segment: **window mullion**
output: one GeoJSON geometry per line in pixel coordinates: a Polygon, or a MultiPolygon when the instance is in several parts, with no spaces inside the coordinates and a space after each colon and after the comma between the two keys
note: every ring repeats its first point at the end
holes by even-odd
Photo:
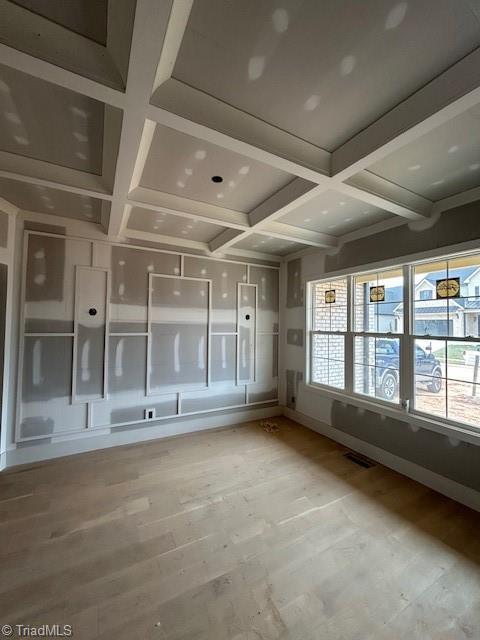
{"type": "Polygon", "coordinates": [[[400,383],[399,398],[401,406],[405,409],[409,408],[410,401],[413,396],[414,376],[413,340],[411,336],[413,323],[413,302],[412,298],[414,290],[412,286],[412,271],[409,265],[403,265],[403,332],[400,336],[400,383]]]}
{"type": "Polygon", "coordinates": [[[353,381],[354,377],[353,370],[353,358],[354,340],[353,335],[354,325],[354,291],[353,284],[354,280],[353,276],[347,276],[347,331],[345,335],[345,390],[351,394],[353,391],[353,381]]]}

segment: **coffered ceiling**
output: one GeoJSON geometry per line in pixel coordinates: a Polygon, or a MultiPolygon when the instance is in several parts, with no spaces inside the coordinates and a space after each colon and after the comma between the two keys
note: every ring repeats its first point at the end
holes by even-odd
{"type": "Polygon", "coordinates": [[[112,239],[146,240],[218,255],[241,253],[281,259],[309,246],[334,251],[347,235],[373,233],[377,226],[421,220],[462,203],[480,199],[480,6],[477,0],[362,1],[272,0],[120,0],[60,3],[49,0],[0,0],[0,203],[44,215],[80,219],[112,239]]]}

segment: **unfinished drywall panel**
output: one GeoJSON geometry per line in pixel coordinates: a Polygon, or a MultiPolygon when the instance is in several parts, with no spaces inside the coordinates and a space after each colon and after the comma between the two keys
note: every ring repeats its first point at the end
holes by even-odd
{"type": "Polygon", "coordinates": [[[47,235],[31,234],[29,238],[26,253],[27,262],[26,269],[25,296],[25,329],[27,333],[73,333],[74,319],[74,307],[75,273],[76,266],[89,266],[91,262],[91,243],[87,241],[69,239],[47,235]]]}
{"type": "Polygon", "coordinates": [[[97,400],[105,396],[106,373],[105,368],[105,353],[107,338],[106,334],[107,302],[109,291],[109,272],[105,269],[77,266],[76,271],[75,313],[74,359],[73,402],[79,402],[93,400],[97,400]]]}
{"type": "Polygon", "coordinates": [[[246,404],[245,391],[245,387],[225,387],[224,389],[216,388],[205,391],[189,392],[182,394],[181,409],[181,413],[191,413],[231,407],[241,406],[246,404]]]}
{"type": "Polygon", "coordinates": [[[293,346],[303,347],[304,341],[304,334],[303,329],[299,329],[287,328],[286,339],[287,337],[287,344],[293,346]]]}
{"type": "Polygon", "coordinates": [[[237,326],[238,336],[238,383],[243,384],[254,381],[255,375],[255,358],[256,336],[257,288],[255,285],[239,283],[238,288],[238,322],[237,326]]]}
{"type": "Polygon", "coordinates": [[[148,283],[149,273],[155,273],[169,275],[180,275],[180,255],[114,245],[95,244],[96,265],[110,269],[112,273],[110,307],[109,311],[110,319],[110,332],[115,333],[141,333],[147,331],[148,283]]]}
{"type": "Polygon", "coordinates": [[[73,336],[26,336],[24,340],[21,413],[19,421],[20,429],[19,435],[21,439],[43,437],[65,432],[83,430],[87,425],[87,404],[71,405],[73,355],[73,336]]]}
{"type": "Polygon", "coordinates": [[[279,329],[279,270],[265,267],[251,266],[249,282],[257,285],[258,292],[257,332],[276,333],[279,329]]]}
{"type": "Polygon", "coordinates": [[[291,308],[302,307],[304,302],[302,275],[302,260],[298,258],[288,262],[287,267],[287,281],[286,304],[287,308],[291,308]]]}
{"type": "Polygon", "coordinates": [[[103,241],[78,239],[32,230],[25,234],[24,305],[26,328],[22,346],[17,441],[52,437],[59,434],[139,424],[199,412],[245,406],[249,403],[276,400],[277,335],[270,332],[278,328],[278,274],[276,269],[239,262],[196,257],[165,250],[111,244],[103,241]],[[263,314],[264,326],[271,331],[258,334],[258,312],[263,314]],[[261,306],[257,295],[261,286],[265,292],[261,306]],[[257,362],[257,341],[264,343],[257,362]],[[247,393],[248,383],[251,389],[251,399],[247,393]],[[58,362],[55,369],[50,362],[58,362]]]}
{"type": "Polygon", "coordinates": [[[212,283],[212,307],[211,328],[212,332],[225,333],[236,331],[237,293],[237,283],[247,281],[247,265],[191,257],[185,256],[183,275],[191,277],[209,279],[212,283]]]}
{"type": "Polygon", "coordinates": [[[236,379],[236,346],[237,340],[235,335],[211,335],[211,384],[228,384],[235,385],[236,379]]]}
{"type": "Polygon", "coordinates": [[[248,385],[248,401],[252,403],[272,400],[276,400],[278,396],[278,336],[264,334],[257,342],[257,349],[255,373],[255,383],[248,385]]]}
{"type": "Polygon", "coordinates": [[[210,332],[209,328],[210,302],[210,284],[209,280],[192,279],[180,277],[170,277],[152,274],[150,280],[149,331],[149,363],[148,394],[157,394],[204,388],[208,387],[209,375],[208,355],[210,332]]]}
{"type": "Polygon", "coordinates": [[[154,399],[146,396],[146,378],[147,336],[127,335],[125,336],[110,336],[109,340],[108,375],[108,400],[92,404],[92,427],[102,427],[144,421],[147,417],[147,411],[153,409],[155,418],[173,416],[177,413],[177,394],[163,395],[154,399]]]}

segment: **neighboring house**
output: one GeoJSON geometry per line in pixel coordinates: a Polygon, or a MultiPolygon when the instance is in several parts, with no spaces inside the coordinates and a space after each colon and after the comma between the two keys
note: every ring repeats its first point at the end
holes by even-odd
{"type": "MultiPolygon", "coordinates": [[[[470,267],[461,269],[456,269],[449,272],[449,278],[460,278],[461,288],[460,297],[447,300],[440,300],[436,298],[436,281],[445,277],[441,272],[427,273],[415,286],[415,297],[414,332],[419,335],[437,335],[476,336],[480,334],[480,267],[470,267]]],[[[393,313],[397,319],[397,327],[401,329],[403,312],[403,304],[401,303],[395,306],[393,313]]]]}
{"type": "Polygon", "coordinates": [[[402,299],[403,292],[403,288],[399,286],[397,287],[390,287],[385,289],[385,302],[379,304],[378,313],[378,331],[382,333],[396,332],[402,329],[402,318],[394,312],[400,306],[398,301],[402,299]]]}

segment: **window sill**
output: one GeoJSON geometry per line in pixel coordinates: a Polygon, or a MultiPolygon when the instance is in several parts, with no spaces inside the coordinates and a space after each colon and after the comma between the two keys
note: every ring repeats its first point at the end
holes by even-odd
{"type": "Polygon", "coordinates": [[[358,407],[360,409],[371,411],[399,420],[408,424],[413,430],[418,429],[427,429],[448,437],[452,439],[477,445],[480,445],[480,433],[472,428],[464,427],[454,424],[433,419],[402,408],[398,405],[391,405],[385,402],[367,399],[355,394],[351,394],[325,387],[312,383],[301,383],[301,387],[307,392],[323,396],[340,402],[358,407]]]}

